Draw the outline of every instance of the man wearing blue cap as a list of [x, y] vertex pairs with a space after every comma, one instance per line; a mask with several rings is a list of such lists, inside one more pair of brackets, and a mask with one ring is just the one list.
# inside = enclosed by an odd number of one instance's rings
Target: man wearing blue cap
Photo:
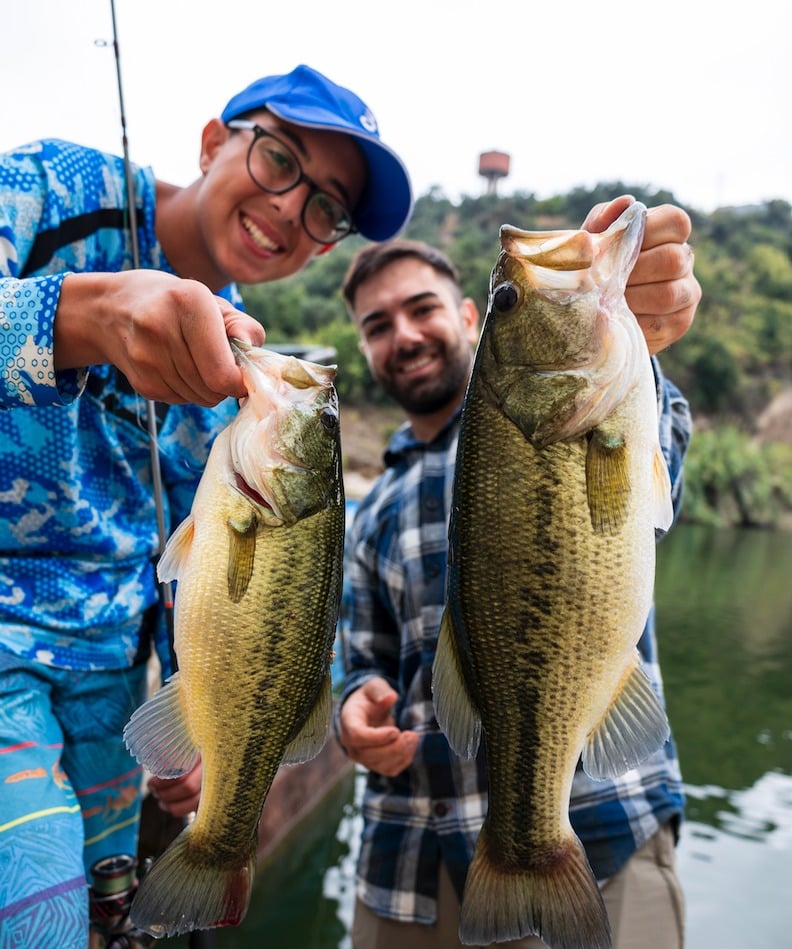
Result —
[[[144, 399], [158, 400], [158, 441], [168, 530], [186, 515], [213, 439], [231, 419], [244, 389], [226, 337], [262, 344], [265, 331], [237, 308], [236, 283], [259, 283], [289, 276], [351, 232], [379, 242], [396, 234], [408, 220], [412, 201], [408, 176], [400, 160], [380, 139], [372, 112], [357, 96], [304, 65], [287, 75], [262, 78], [239, 93], [202, 131], [199, 179], [183, 188], [157, 180], [150, 168], [126, 167], [122, 159], [61, 140], [39, 140], [0, 157], [0, 532], [0, 869], [0, 945], [85, 949], [88, 943], [87, 869], [100, 857], [136, 851], [141, 772], [121, 741], [122, 728], [143, 696], [151, 635], [161, 631], [156, 619], [158, 595], [154, 571], [158, 531]], [[196, 804], [197, 777], [151, 783], [165, 809], [182, 816]], [[135, 193], [136, 241], [130, 238], [127, 170]], [[168, 650], [156, 642], [166, 672]]]

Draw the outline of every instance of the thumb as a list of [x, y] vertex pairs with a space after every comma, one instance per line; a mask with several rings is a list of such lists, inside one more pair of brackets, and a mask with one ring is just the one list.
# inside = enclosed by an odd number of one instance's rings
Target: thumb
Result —
[[242, 311], [237, 309], [224, 299], [216, 297], [224, 323], [226, 335], [230, 338], [235, 338], [254, 346], [260, 346], [264, 344], [266, 334], [262, 325], [252, 317]]
[[381, 678], [375, 678], [370, 680], [365, 684], [364, 689], [367, 699], [380, 707], [384, 710], [391, 708], [398, 698], [398, 693], [389, 685], [387, 681]]

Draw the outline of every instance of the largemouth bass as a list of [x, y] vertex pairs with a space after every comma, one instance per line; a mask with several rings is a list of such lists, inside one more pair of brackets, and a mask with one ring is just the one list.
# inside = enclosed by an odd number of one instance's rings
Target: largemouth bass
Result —
[[460, 917], [461, 942], [480, 945], [538, 935], [551, 949], [605, 949], [611, 945], [607, 915], [584, 850], [569, 821], [570, 789], [578, 760], [595, 779], [624, 773], [664, 744], [669, 732], [665, 713], [641, 667], [636, 647], [650, 610], [654, 584], [655, 528], [667, 530], [673, 518], [668, 471], [658, 445], [658, 400], [644, 337], [624, 298], [625, 283], [640, 249], [646, 208], [636, 202], [602, 235], [584, 231], [526, 232], [508, 225], [500, 229], [501, 252], [492, 272], [488, 308], [463, 408], [452, 505], [448, 593], [433, 671], [434, 702], [439, 723], [457, 754], [473, 756], [483, 735], [488, 761], [489, 805], [466, 882]]
[[326, 741], [331, 712], [331, 659], [341, 588], [345, 512], [341, 468], [338, 404], [334, 387], [335, 369], [241, 344], [232, 344], [248, 393], [232, 423], [216, 437], [189, 516], [170, 537], [157, 569], [161, 581], [177, 580], [173, 637], [180, 670], [132, 716], [125, 730], [126, 743], [139, 762], [157, 776], [175, 777], [193, 768], [200, 753], [203, 774], [200, 802], [195, 819], [169, 847], [143, 879], [132, 906], [131, 919], [136, 927], [156, 937], [239, 923], [246, 912], [253, 879], [259, 819], [278, 766], [305, 761], [317, 754]]

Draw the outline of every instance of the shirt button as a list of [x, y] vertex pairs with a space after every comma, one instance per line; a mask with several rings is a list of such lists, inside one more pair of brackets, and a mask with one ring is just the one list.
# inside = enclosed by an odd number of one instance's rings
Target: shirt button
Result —
[[435, 803], [434, 809], [435, 815], [439, 817], [444, 817], [448, 813], [449, 809], [448, 805], [442, 802]]

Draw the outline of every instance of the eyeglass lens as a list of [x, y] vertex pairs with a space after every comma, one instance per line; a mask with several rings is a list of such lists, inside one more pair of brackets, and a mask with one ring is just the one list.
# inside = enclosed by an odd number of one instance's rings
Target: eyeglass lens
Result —
[[311, 237], [320, 242], [336, 242], [351, 231], [352, 225], [349, 213], [342, 203], [326, 192], [319, 190], [304, 174], [297, 158], [289, 148], [269, 133], [259, 131], [251, 146], [248, 157], [248, 165], [251, 176], [259, 187], [272, 193], [284, 193], [295, 187], [303, 180], [309, 181], [310, 189], [302, 214], [304, 227]]

